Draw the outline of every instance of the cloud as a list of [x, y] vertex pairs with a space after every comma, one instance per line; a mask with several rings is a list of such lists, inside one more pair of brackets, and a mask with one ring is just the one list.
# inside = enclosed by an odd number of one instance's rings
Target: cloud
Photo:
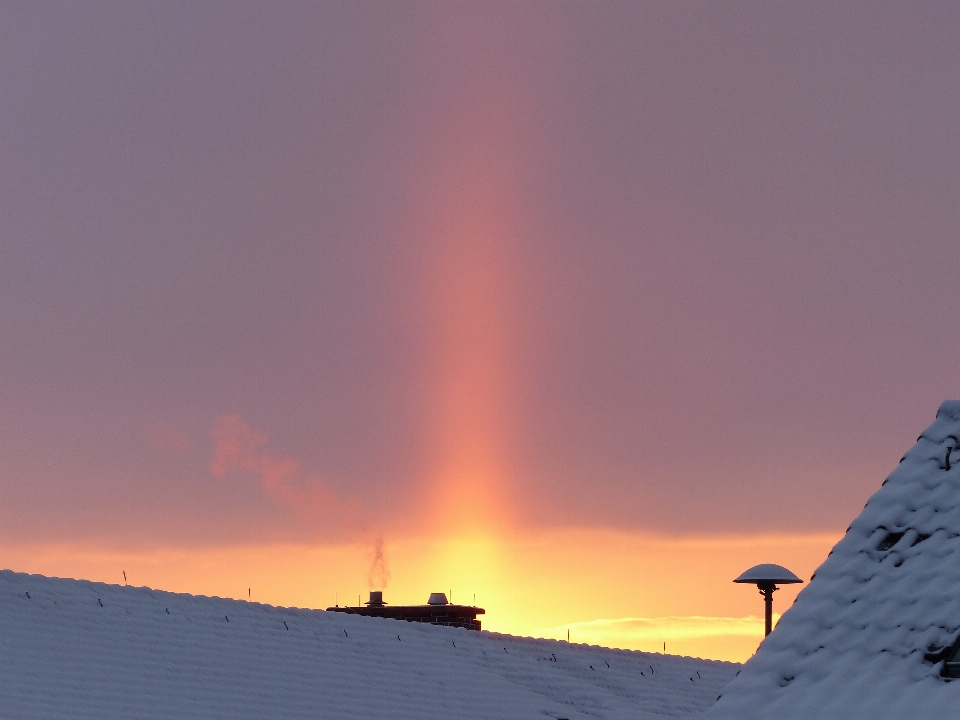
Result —
[[[691, 616], [668, 616], [656, 618], [632, 618], [602, 619], [571, 624], [544, 630], [543, 635], [550, 637], [562, 637], [569, 628], [579, 641], [610, 646], [637, 645], [670, 641], [725, 637], [763, 638], [764, 619], [756, 616], [734, 617]], [[774, 621], [779, 620], [779, 615], [774, 614]]]
[[229, 473], [245, 470], [259, 472], [261, 463], [260, 447], [266, 443], [266, 435], [254, 431], [236, 415], [220, 416], [211, 434], [215, 438], [214, 458], [209, 469], [215, 476], [221, 477]]
[[265, 452], [263, 447], [267, 442], [267, 435], [251, 428], [237, 415], [228, 415], [219, 417], [211, 434], [215, 441], [214, 456], [210, 466], [211, 473], [217, 477], [243, 472], [250, 472], [257, 475], [271, 500], [279, 505], [288, 506], [309, 519], [325, 518], [337, 520], [340, 526], [349, 521], [355, 521], [359, 513], [359, 507], [356, 502], [339, 500], [333, 491], [326, 486], [318, 475], [305, 473], [297, 460], [290, 458], [275, 458]]

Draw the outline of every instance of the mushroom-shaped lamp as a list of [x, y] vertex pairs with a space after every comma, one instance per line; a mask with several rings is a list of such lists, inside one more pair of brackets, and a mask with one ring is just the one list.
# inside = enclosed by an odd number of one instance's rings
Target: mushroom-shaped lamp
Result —
[[794, 584], [803, 582], [800, 578], [787, 569], [779, 565], [766, 563], [754, 566], [740, 575], [734, 582], [739, 583], [756, 584], [760, 593], [765, 598], [765, 636], [769, 635], [772, 629], [772, 594], [778, 589], [778, 584]]

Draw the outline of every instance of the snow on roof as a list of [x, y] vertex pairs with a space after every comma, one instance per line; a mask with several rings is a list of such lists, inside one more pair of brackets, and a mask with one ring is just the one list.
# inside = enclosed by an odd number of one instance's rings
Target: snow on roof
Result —
[[705, 717], [709, 720], [809, 719], [816, 718], [924, 720], [960, 717], [960, 681], [942, 677], [944, 662], [960, 635], [960, 454], [960, 401], [943, 402], [935, 420], [874, 495], [772, 633]]
[[618, 650], [313, 610], [282, 608], [246, 602], [0, 571], [0, 715], [21, 718], [248, 718], [417, 718], [532, 718], [699, 718], [740, 666], [730, 663]]

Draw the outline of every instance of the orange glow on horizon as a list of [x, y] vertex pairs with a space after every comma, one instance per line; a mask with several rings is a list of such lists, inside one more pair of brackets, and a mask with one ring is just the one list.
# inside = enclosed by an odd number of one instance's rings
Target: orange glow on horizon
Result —
[[[734, 584], [731, 580], [749, 566], [766, 561], [779, 562], [807, 580], [840, 536], [835, 534], [667, 538], [607, 529], [562, 528], [518, 533], [387, 538], [384, 549], [391, 569], [384, 599], [391, 603], [423, 604], [431, 592], [448, 592], [455, 603], [478, 604], [487, 611], [481, 618], [485, 631], [564, 639], [568, 628], [574, 642], [661, 652], [665, 641], [668, 653], [744, 661], [762, 638], [762, 600], [753, 588]], [[140, 552], [61, 545], [2, 546], [3, 566], [20, 571], [120, 584], [124, 570], [132, 584], [179, 592], [246, 599], [249, 587], [254, 601], [277, 605], [322, 608], [339, 603], [352, 605], [366, 599], [371, 548], [366, 543], [327, 545], [296, 544], [185, 549], [163, 548]], [[803, 586], [786, 586], [775, 595], [775, 612], [783, 613]]]

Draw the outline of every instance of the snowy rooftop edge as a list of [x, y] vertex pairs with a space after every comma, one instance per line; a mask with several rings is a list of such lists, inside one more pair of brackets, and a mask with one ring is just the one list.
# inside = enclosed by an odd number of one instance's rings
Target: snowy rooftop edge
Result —
[[75, 717], [122, 718], [316, 718], [318, 714], [348, 720], [375, 717], [417, 720], [438, 718], [532, 718], [679, 720], [699, 718], [737, 671], [737, 664], [520, 637], [384, 619], [79, 580], [61, 579], [2, 570], [0, 574], [0, 705], [10, 717], [51, 718]]
[[960, 401], [950, 400], [941, 403], [935, 419], [877, 490], [769, 636], [705, 716], [705, 720], [806, 720], [810, 718], [841, 718], [848, 720], [932, 720], [955, 716], [960, 703], [960, 681], [945, 677], [950, 653], [960, 642]]

